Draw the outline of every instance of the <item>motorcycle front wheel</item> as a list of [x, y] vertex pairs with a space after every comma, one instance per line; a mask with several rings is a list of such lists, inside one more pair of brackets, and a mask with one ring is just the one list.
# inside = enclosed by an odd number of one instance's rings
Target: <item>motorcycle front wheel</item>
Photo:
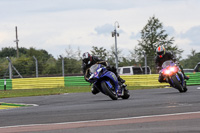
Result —
[[176, 77], [176, 75], [174, 75], [171, 77], [173, 81], [173, 84], [176, 86], [174, 87], [178, 89], [180, 93], [185, 92], [183, 87]]
[[[112, 85], [113, 88], [110, 88], [108, 84], [104, 81], [101, 82], [101, 87], [103, 88], [105, 93], [113, 100], [117, 100], [118, 98], [118, 97], [115, 91], [114, 87]], [[109, 81], [108, 80], [108, 82], [109, 82]]]

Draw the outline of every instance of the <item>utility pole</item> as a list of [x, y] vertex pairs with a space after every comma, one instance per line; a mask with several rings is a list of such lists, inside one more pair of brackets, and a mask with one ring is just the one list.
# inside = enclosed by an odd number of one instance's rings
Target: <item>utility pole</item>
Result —
[[[119, 37], [119, 33], [117, 33], [117, 28], [119, 28], [119, 24], [116, 20], [115, 24], [115, 28], [113, 32], [111, 33], [113, 38], [114, 36], [115, 38], [115, 56], [116, 68], [118, 72], [118, 61], [117, 48], [117, 37]], [[116, 26], [116, 24], [117, 24], [117, 25]]]
[[19, 58], [19, 51], [18, 44], [19, 40], [18, 39], [17, 26], [15, 27], [16, 35], [16, 40], [13, 42], [16, 42], [17, 54], [17, 58]]

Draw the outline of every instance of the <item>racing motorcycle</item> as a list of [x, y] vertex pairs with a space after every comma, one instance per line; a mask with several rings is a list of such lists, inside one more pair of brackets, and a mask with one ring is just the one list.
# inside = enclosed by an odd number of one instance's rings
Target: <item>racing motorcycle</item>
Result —
[[171, 60], [167, 60], [169, 61], [165, 61], [162, 65], [162, 69], [160, 71], [164, 77], [164, 81], [165, 80], [173, 87], [178, 90], [182, 93], [182, 92], [186, 92], [187, 90], [186, 85], [186, 81], [184, 79], [183, 72], [182, 74], [181, 70], [177, 64], [178, 63], [176, 63]]
[[130, 97], [129, 91], [126, 88], [126, 86], [120, 85], [116, 76], [113, 72], [107, 70], [103, 65], [99, 64], [94, 64], [89, 68], [89, 72], [90, 74], [89, 79], [90, 83], [94, 84], [99, 91], [108, 96], [113, 100], [117, 100], [118, 98], [127, 99]]

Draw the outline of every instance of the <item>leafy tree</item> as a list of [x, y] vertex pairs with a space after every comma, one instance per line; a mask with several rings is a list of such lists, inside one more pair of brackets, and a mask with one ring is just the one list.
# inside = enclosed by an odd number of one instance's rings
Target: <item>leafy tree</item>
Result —
[[[1, 58], [6, 57], [16, 57], [17, 53], [17, 50], [13, 47], [4, 47], [6, 48], [2, 48], [0, 52], [0, 57], [3, 57]], [[27, 54], [28, 50], [27, 48], [22, 47], [20, 48], [19, 49], [19, 55], [22, 56]]]
[[52, 55], [47, 52], [48, 51], [41, 49], [42, 50], [38, 50], [32, 47], [30, 47], [27, 51], [26, 56], [31, 57], [35, 56], [37, 59], [43, 62], [46, 62], [50, 57], [54, 57]]
[[94, 55], [99, 57], [103, 59], [106, 59], [107, 55], [107, 53], [106, 49], [102, 48], [104, 47], [97, 48], [99, 47], [92, 46], [93, 51], [92, 49], [91, 51], [92, 55]]
[[192, 49], [191, 51], [191, 55], [187, 55], [189, 56], [187, 58], [180, 61], [180, 62], [184, 69], [185, 68], [194, 69], [194, 68], [199, 61], [200, 63], [199, 58], [200, 60], [200, 52], [197, 53], [196, 51]]
[[148, 60], [147, 64], [154, 67], [156, 65], [152, 64], [153, 62], [156, 51], [156, 48], [161, 45], [162, 45], [167, 49], [165, 50], [173, 52], [176, 55], [182, 53], [183, 51], [179, 49], [178, 48], [175, 44], [175, 46], [173, 45], [174, 39], [173, 37], [170, 38], [163, 28], [163, 24], [160, 22], [158, 18], [154, 18], [156, 17], [154, 16], [149, 19], [147, 24], [144, 27], [141, 32], [141, 40], [138, 40], [138, 45], [139, 46], [135, 47], [134, 52], [137, 56], [138, 54], [138, 59], [141, 64], [143, 64], [144, 59], [143, 52], [145, 52], [147, 56], [151, 58], [153, 60]]
[[56, 62], [57, 73], [62, 74], [62, 57], [64, 60], [64, 70], [65, 72], [63, 73], [68, 74], [74, 74], [81, 73], [81, 56], [80, 58], [81, 54], [80, 54], [81, 52], [79, 48], [77, 49], [79, 50], [75, 51], [73, 50], [70, 45], [69, 45], [67, 49], [64, 51], [66, 51], [66, 55], [64, 56], [65, 55], [60, 56], [62, 55], [59, 56], [57, 61]]
[[9, 57], [16, 57], [16, 49], [12, 47], [4, 47], [6, 48], [2, 48], [0, 52], [0, 57], [3, 58], [8, 56]]
[[46, 74], [44, 75], [48, 74], [46, 75], [51, 74], [57, 74], [58, 72], [57, 67], [56, 69], [56, 64], [57, 60], [55, 58], [51, 57], [46, 61], [46, 62], [44, 66], [45, 69], [43, 70], [42, 74]]
[[8, 73], [8, 60], [5, 58], [0, 58], [0, 65], [1, 63], [0, 68], [0, 77], [5, 77], [3, 76], [7, 73], [6, 72]]
[[[25, 76], [30, 75], [28, 76], [35, 74], [35, 67], [33, 59], [29, 57], [19, 57], [21, 58], [16, 58], [13, 60], [12, 61], [12, 62], [14, 66], [22, 76]], [[14, 75], [17, 75], [15, 71], [13, 71]]]
[[[116, 61], [115, 50], [115, 45], [113, 45], [112, 44], [111, 49], [109, 52], [107, 60], [111, 66], [112, 65], [115, 66], [116, 65]], [[118, 66], [121, 66], [120, 63], [122, 56], [121, 52], [122, 54], [122, 50], [118, 48], [117, 50], [118, 60]]]
[[130, 58], [132, 59], [125, 57], [121, 57], [121, 61], [119, 62], [119, 66], [132, 66], [136, 64], [137, 64], [135, 60], [136, 59]]

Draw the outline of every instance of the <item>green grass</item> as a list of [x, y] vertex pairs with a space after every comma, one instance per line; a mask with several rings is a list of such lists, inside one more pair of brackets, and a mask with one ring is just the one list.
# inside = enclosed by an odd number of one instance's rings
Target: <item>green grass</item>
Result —
[[[90, 92], [91, 90], [91, 86], [74, 86], [72, 87], [55, 88], [43, 89], [34, 89], [12, 90], [0, 91], [0, 98], [4, 98], [19, 97], [34, 96], [51, 95], [57, 95], [65, 93], [73, 93]], [[143, 89], [147, 89], [158, 88], [160, 87], [155, 87], [139, 86], [127, 86], [127, 89], [132, 90]]]

